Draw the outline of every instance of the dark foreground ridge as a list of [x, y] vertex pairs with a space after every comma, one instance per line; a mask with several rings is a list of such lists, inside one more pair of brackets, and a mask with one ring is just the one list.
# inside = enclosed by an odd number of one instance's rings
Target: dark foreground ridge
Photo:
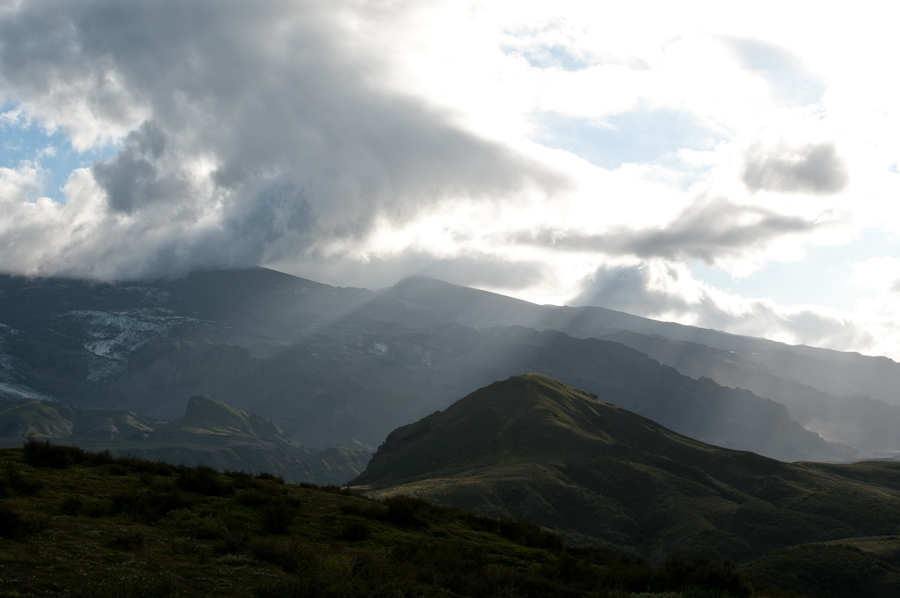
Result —
[[485, 517], [403, 496], [378, 501], [358, 496], [334, 486], [291, 485], [270, 474], [220, 473], [205, 467], [192, 468], [133, 458], [118, 458], [32, 439], [21, 449], [0, 449], [0, 595], [67, 596], [86, 598], [161, 598], [188, 596], [279, 598], [446, 597], [465, 596], [641, 598], [733, 598], [800, 596], [764, 587], [731, 565], [700, 558], [672, 557], [659, 567], [600, 548], [566, 548], [557, 535], [529, 522]]
[[[494, 516], [527, 518], [559, 532], [567, 542], [628, 552], [659, 562], [677, 553], [700, 554], [741, 562], [768, 579], [781, 579], [782, 564], [791, 561], [795, 582], [804, 568], [813, 580], [812, 563], [834, 579], [835, 571], [859, 571], [870, 566], [873, 583], [888, 595], [898, 595], [900, 539], [895, 536], [900, 520], [900, 464], [884, 462], [837, 465], [810, 463], [787, 464], [751, 453], [720, 448], [689, 439], [648, 420], [546, 376], [530, 374], [495, 383], [465, 397], [446, 409], [393, 432], [379, 449], [366, 471], [351, 484], [375, 496], [412, 495], [443, 504]], [[851, 568], [843, 567], [852, 557], [858, 560]]]

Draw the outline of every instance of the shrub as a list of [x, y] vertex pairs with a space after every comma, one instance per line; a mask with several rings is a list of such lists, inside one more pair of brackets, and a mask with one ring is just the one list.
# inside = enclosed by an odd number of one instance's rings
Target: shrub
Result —
[[467, 515], [466, 519], [473, 530], [480, 531], [487, 531], [497, 533], [508, 539], [532, 548], [540, 548], [552, 551], [561, 550], [563, 545], [559, 535], [527, 520], [499, 519], [474, 515]]
[[244, 490], [256, 488], [257, 484], [254, 480], [253, 476], [242, 471], [233, 471], [227, 470], [223, 473], [232, 480], [232, 483], [235, 489]]
[[51, 444], [49, 440], [39, 440], [32, 436], [25, 442], [23, 449], [26, 462], [33, 466], [63, 469], [74, 463], [82, 463], [85, 459], [85, 451], [78, 447]]
[[261, 472], [256, 475], [256, 479], [262, 480], [266, 480], [274, 482], [280, 484], [284, 484], [285, 480], [281, 477], [279, 477], [267, 472]]
[[107, 544], [108, 547], [123, 550], [134, 550], [143, 546], [145, 538], [143, 534], [138, 532], [125, 531], [113, 537]]
[[130, 470], [120, 464], [116, 463], [111, 463], [108, 468], [109, 473], [116, 476], [123, 476], [128, 475], [129, 471]]
[[184, 490], [210, 496], [225, 496], [234, 493], [234, 487], [230, 480], [224, 480], [219, 472], [214, 469], [207, 466], [198, 466], [181, 472], [176, 482], [177, 485]]
[[289, 532], [289, 527], [293, 522], [297, 515], [296, 509], [283, 500], [277, 500], [267, 505], [263, 510], [263, 527], [266, 532], [280, 534], [285, 534]]
[[[117, 466], [122, 467], [133, 473], [143, 473], [167, 477], [171, 476], [180, 469], [187, 469], [182, 466], [178, 466], [162, 461], [149, 461], [138, 457], [130, 456], [121, 457], [97, 460], [95, 464], [99, 464], [113, 463]], [[89, 461], [93, 463], [95, 458], [102, 453], [89, 453]], [[108, 451], [104, 451], [108, 455]]]
[[75, 589], [72, 595], [76, 598], [177, 598], [183, 595], [179, 590], [178, 580], [172, 574], [150, 574], [138, 573], [95, 582], [89, 582]]
[[168, 513], [160, 522], [167, 527], [176, 529], [193, 538], [203, 540], [220, 539], [226, 536], [229, 530], [225, 522], [215, 516], [202, 516], [194, 511], [187, 509], [176, 509]]
[[384, 505], [388, 508], [382, 517], [384, 521], [401, 527], [414, 527], [426, 525], [423, 521], [416, 516], [421, 506], [429, 504], [417, 499], [402, 495], [398, 495], [389, 498], [384, 501]]
[[752, 592], [752, 588], [744, 577], [733, 564], [719, 562], [703, 557], [696, 557], [689, 559], [679, 555], [674, 555], [664, 564], [664, 570], [669, 581], [669, 588], [675, 590], [686, 590], [690, 588], [698, 597], [713, 598], [716, 593], [697, 593], [700, 587], [707, 591], [712, 591], [735, 598], [749, 598]]
[[190, 501], [175, 489], [167, 490], [153, 489], [121, 492], [113, 497], [113, 511], [126, 514], [139, 521], [150, 524], [155, 522], [168, 513], [176, 509], [186, 508], [190, 506]]
[[278, 565], [285, 571], [291, 573], [301, 573], [318, 568], [320, 560], [310, 547], [294, 542], [289, 543], [270, 539], [252, 539], [247, 545], [246, 552], [256, 560]]
[[371, 533], [371, 528], [368, 524], [361, 522], [348, 522], [343, 527], [340, 536], [341, 540], [352, 541], [361, 541], [367, 539]]
[[258, 507], [263, 506], [271, 502], [274, 498], [274, 495], [257, 490], [238, 490], [235, 495], [234, 500], [240, 504], [247, 506]]
[[81, 498], [76, 496], [68, 497], [60, 504], [60, 513], [64, 515], [73, 516], [71, 517], [77, 516], [83, 507], [83, 502]]
[[381, 504], [373, 501], [355, 501], [349, 504], [343, 505], [339, 508], [343, 514], [354, 515], [373, 520], [383, 520], [387, 512], [387, 508]]
[[24, 518], [9, 506], [4, 504], [0, 504], [0, 537], [10, 539], [19, 540], [37, 531], [37, 526], [32, 522]]
[[0, 495], [12, 492], [25, 496], [31, 496], [36, 494], [42, 489], [43, 485], [40, 480], [30, 480], [24, 476], [14, 463], [8, 461], [0, 486]]

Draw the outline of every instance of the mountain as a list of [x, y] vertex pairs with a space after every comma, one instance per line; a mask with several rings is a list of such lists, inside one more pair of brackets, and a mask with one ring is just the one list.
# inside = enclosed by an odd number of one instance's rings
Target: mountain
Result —
[[[545, 373], [595, 393], [684, 434], [711, 443], [746, 449], [784, 460], [849, 460], [858, 454], [844, 446], [826, 442], [795, 423], [781, 404], [741, 391], [723, 388], [706, 380], [691, 380], [618, 343], [499, 325], [524, 320], [540, 328], [551, 322], [544, 317], [570, 314], [570, 309], [543, 306], [417, 277], [378, 292], [332, 287], [259, 268], [236, 271], [196, 272], [180, 280], [149, 283], [94, 284], [83, 281], [0, 277], [0, 381], [8, 396], [51, 397], [83, 408], [130, 411], [149, 418], [170, 420], [179, 417], [185, 396], [205, 394], [279, 422], [292, 437], [311, 447], [377, 445], [392, 429], [420, 418], [493, 381], [530, 371]], [[614, 324], [652, 322], [615, 312], [578, 309], [573, 314], [604, 314]], [[567, 317], [556, 324], [573, 326], [581, 316]]]
[[334, 447], [320, 451], [300, 445], [271, 421], [257, 415], [252, 415], [204, 395], [189, 399], [184, 417], [168, 422], [150, 420], [125, 411], [98, 411], [78, 408], [54, 402], [27, 399], [0, 406], [0, 445], [19, 446], [26, 437], [44, 438], [93, 450], [108, 450], [115, 455], [129, 455], [187, 465], [207, 465], [223, 471], [271, 472], [296, 483], [342, 484], [363, 470], [372, 453], [360, 448]]
[[699, 553], [742, 562], [758, 557], [767, 551], [805, 543], [897, 533], [900, 522], [900, 464], [879, 462], [853, 465], [787, 464], [751, 453], [711, 446], [675, 433], [654, 422], [546, 376], [531, 374], [497, 382], [470, 394], [447, 409], [391, 432], [367, 468], [351, 485], [374, 496], [404, 494], [489, 515], [527, 518], [560, 532], [569, 542], [600, 545], [631, 552], [659, 561], [676, 552]]
[[667, 322], [661, 322], [603, 308], [587, 306], [579, 307], [540, 306], [493, 293], [453, 285], [425, 277], [414, 277], [403, 281], [379, 295], [379, 311], [384, 317], [423, 321], [458, 321], [478, 328], [514, 325], [563, 331], [574, 336], [603, 338], [624, 330], [640, 334], [661, 336], [669, 339], [703, 345], [729, 352], [765, 371], [837, 396], [866, 396], [900, 406], [900, 364], [886, 357], [873, 357], [847, 352], [784, 343]]
[[758, 396], [772, 399], [784, 405], [794, 420], [827, 440], [848, 445], [873, 455], [894, 455], [900, 452], [900, 406], [887, 404], [883, 400], [866, 397], [844, 397], [835, 395], [771, 372], [766, 366], [746, 360], [735, 353], [692, 342], [678, 341], [657, 335], [638, 334], [628, 331], [621, 331], [605, 338], [624, 344], [676, 369], [683, 374], [696, 379], [707, 377], [724, 386], [748, 389]]

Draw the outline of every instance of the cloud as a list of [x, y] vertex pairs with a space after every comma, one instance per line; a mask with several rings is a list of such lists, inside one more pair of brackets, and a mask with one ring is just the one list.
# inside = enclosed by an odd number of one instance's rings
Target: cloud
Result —
[[845, 161], [838, 155], [834, 142], [810, 143], [800, 147], [791, 147], [783, 143], [767, 147], [759, 143], [751, 145], [744, 156], [745, 162], [742, 179], [748, 190], [755, 193], [759, 190], [792, 193], [800, 192], [822, 195], [832, 195], [844, 190], [850, 180]]
[[826, 87], [824, 78], [807, 67], [802, 60], [787, 49], [761, 40], [749, 38], [726, 38], [722, 40], [737, 56], [743, 68], [761, 77], [774, 88], [776, 98], [791, 106], [812, 104], [821, 101]]
[[702, 196], [668, 223], [661, 227], [639, 228], [616, 227], [600, 234], [583, 234], [546, 229], [535, 232], [520, 233], [511, 237], [513, 242], [529, 245], [537, 245], [560, 251], [588, 251], [604, 253], [608, 255], [631, 255], [643, 258], [700, 259], [712, 264], [719, 259], [743, 256], [785, 236], [809, 233], [823, 226], [814, 219], [782, 214], [758, 205], [741, 205], [720, 197], [709, 199]]
[[860, 317], [812, 306], [782, 307], [767, 299], [747, 299], [721, 292], [693, 279], [685, 266], [654, 260], [635, 264], [602, 266], [584, 280], [581, 293], [571, 304], [576, 305], [597, 305], [638, 315], [735, 333], [766, 337], [788, 343], [869, 351], [888, 350], [894, 353], [900, 347], [890, 346], [890, 341], [878, 333], [892, 326], [875, 326]]
[[[506, 145], [479, 137], [455, 124], [451, 116], [382, 84], [390, 69], [370, 46], [378, 46], [405, 5], [378, 4], [362, 7], [353, 2], [275, 1], [258, 7], [230, 0], [206, 0], [187, 4], [171, 0], [153, 0], [129, 7], [113, 0], [35, 0], [0, 15], [0, 84], [4, 93], [30, 109], [30, 115], [47, 129], [64, 128], [79, 149], [121, 141], [121, 149], [110, 159], [96, 162], [90, 171], [104, 200], [92, 213], [97, 242], [62, 246], [50, 226], [30, 232], [58, 250], [21, 255], [17, 267], [29, 272], [82, 274], [112, 276], [174, 275], [194, 267], [248, 265], [303, 254], [338, 239], [363, 239], [379, 217], [402, 224], [441, 201], [499, 202], [532, 190], [549, 196], [569, 186], [566, 176]], [[14, 214], [6, 214], [9, 231], [17, 228]]]
[[374, 288], [387, 286], [409, 276], [422, 275], [456, 284], [500, 291], [513, 292], [544, 284], [548, 275], [547, 265], [539, 261], [521, 260], [517, 261], [488, 253], [469, 252], [453, 257], [438, 257], [428, 253], [411, 250], [395, 256], [374, 256], [364, 260], [328, 259], [312, 261], [304, 264], [290, 262], [270, 264], [276, 269], [304, 277], [333, 284]]

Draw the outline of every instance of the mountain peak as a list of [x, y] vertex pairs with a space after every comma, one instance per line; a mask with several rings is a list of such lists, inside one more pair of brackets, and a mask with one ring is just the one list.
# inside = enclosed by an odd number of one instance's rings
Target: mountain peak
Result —
[[377, 452], [368, 469], [353, 483], [381, 487], [427, 477], [456, 475], [461, 472], [517, 463], [556, 462], [575, 456], [595, 455], [615, 449], [641, 453], [648, 451], [663, 454], [682, 451], [701, 452], [718, 449], [676, 434], [654, 422], [612, 404], [599, 401], [595, 395], [577, 389], [545, 375], [532, 373], [493, 383], [461, 399], [443, 412], [437, 412], [413, 424], [399, 428], [391, 433]]
[[205, 395], [195, 395], [189, 399], [184, 416], [163, 426], [166, 432], [182, 432], [194, 434], [233, 435], [263, 437], [287, 438], [279, 426], [262, 417], [248, 414], [242, 410]]

